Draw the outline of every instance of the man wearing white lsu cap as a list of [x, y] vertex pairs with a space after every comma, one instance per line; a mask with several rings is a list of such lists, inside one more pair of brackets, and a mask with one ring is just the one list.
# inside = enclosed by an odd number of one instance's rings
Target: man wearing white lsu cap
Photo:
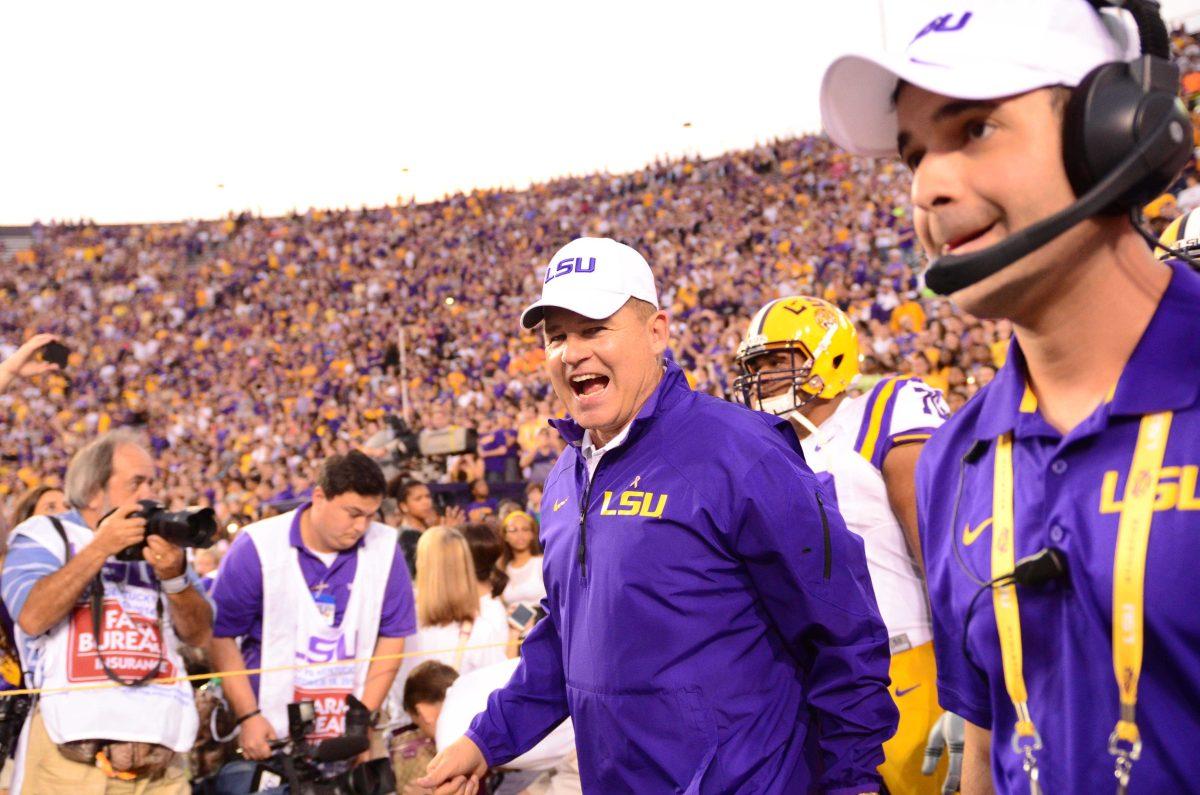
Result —
[[[473, 792], [482, 769], [503, 764], [528, 749], [568, 715], [574, 719], [581, 782], [586, 792], [803, 794], [814, 788], [839, 795], [878, 792], [882, 744], [895, 730], [896, 710], [887, 692], [888, 638], [874, 601], [861, 540], [849, 532], [805, 465], [786, 421], [692, 391], [679, 367], [665, 354], [669, 332], [649, 266], [635, 250], [611, 240], [582, 238], [557, 251], [544, 273], [542, 296], [521, 317], [526, 329], [542, 323], [548, 376], [571, 417], [554, 423], [569, 444], [547, 479], [541, 510], [547, 617], [529, 633], [519, 666], [506, 688], [495, 692], [468, 732], [434, 759], [422, 784], [439, 792]], [[805, 751], [822, 754], [821, 764], [811, 768]]]
[[1191, 127], [1175, 99], [1177, 80], [1156, 5], [1131, 0], [1120, 10], [1083, 0], [997, 0], [947, 3], [937, 16], [912, 31], [901, 52], [844, 55], [827, 68], [820, 93], [824, 126], [834, 141], [855, 154], [899, 157], [911, 168], [914, 229], [931, 260], [926, 282], [972, 315], [1012, 319], [1016, 334], [1001, 373], [931, 438], [917, 466], [917, 497], [921, 540], [932, 610], [940, 703], [967, 720], [961, 792], [982, 793], [1184, 792], [1200, 787], [1200, 579], [1198, 520], [1173, 493], [1175, 472], [1195, 472], [1200, 456], [1200, 278], [1180, 262], [1157, 262], [1128, 212], [1167, 187], [1189, 155]]

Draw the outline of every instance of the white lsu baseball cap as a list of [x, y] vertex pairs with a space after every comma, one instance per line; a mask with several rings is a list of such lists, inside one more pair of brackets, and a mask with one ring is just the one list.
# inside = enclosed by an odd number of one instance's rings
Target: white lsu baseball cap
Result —
[[659, 308], [657, 290], [649, 264], [635, 249], [607, 238], [582, 237], [568, 243], [553, 255], [543, 275], [542, 297], [525, 309], [521, 317], [522, 326], [530, 330], [543, 321], [544, 307], [559, 307], [593, 319], [604, 319], [614, 314], [631, 298], [637, 298]]
[[1089, 72], [1106, 62], [1134, 60], [1140, 54], [1136, 24], [1126, 11], [1106, 7], [1100, 14], [1085, 0], [957, 0], [909, 35], [902, 52], [882, 51], [841, 55], [828, 66], [821, 85], [820, 102], [823, 125], [833, 142], [852, 153], [877, 157], [896, 156], [898, 128], [893, 96], [900, 80], [944, 96], [967, 100], [988, 100], [1011, 96], [1054, 85], [1076, 87]]

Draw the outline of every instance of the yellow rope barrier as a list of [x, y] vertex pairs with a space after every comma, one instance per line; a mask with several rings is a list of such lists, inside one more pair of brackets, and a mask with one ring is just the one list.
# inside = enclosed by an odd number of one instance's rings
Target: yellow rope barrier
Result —
[[[225, 671], [152, 679], [147, 684], [168, 685], [186, 681], [187, 682], [301, 669], [356, 665], [362, 663], [368, 663], [442, 654], [456, 654], [460, 652], [507, 647], [509, 642], [471, 646], [457, 647], [439, 650], [407, 652], [358, 658], [336, 660], [316, 663], [306, 663], [260, 668]], [[127, 686], [122, 683], [109, 680], [92, 684], [72, 685], [50, 688], [25, 688], [0, 691], [0, 698], [5, 698], [23, 695], [99, 690]]]

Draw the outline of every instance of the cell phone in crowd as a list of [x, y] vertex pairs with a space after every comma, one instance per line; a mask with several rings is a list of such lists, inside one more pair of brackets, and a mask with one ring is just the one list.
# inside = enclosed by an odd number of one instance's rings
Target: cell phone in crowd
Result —
[[528, 628], [536, 615], [534, 611], [527, 606], [518, 604], [509, 614], [509, 622], [515, 629], [524, 630]]
[[51, 341], [41, 348], [38, 352], [39, 357], [44, 361], [50, 363], [55, 364], [61, 369], [65, 369], [67, 365], [70, 350], [67, 346], [57, 341]]

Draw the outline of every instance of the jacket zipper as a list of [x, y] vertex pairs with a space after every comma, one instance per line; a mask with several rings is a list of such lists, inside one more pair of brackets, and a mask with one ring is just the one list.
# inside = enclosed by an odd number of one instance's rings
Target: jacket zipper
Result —
[[821, 519], [823, 535], [824, 551], [824, 562], [823, 575], [826, 582], [831, 578], [832, 560], [831, 539], [830, 530], [827, 513], [821, 495], [819, 491], [814, 491]]
[[580, 538], [578, 548], [578, 561], [581, 569], [582, 579], [586, 585], [587, 575], [586, 548], [587, 518], [588, 508], [590, 501], [590, 495], [593, 479], [591, 476], [588, 480], [584, 490], [582, 499], [579, 519], [580, 533]]

